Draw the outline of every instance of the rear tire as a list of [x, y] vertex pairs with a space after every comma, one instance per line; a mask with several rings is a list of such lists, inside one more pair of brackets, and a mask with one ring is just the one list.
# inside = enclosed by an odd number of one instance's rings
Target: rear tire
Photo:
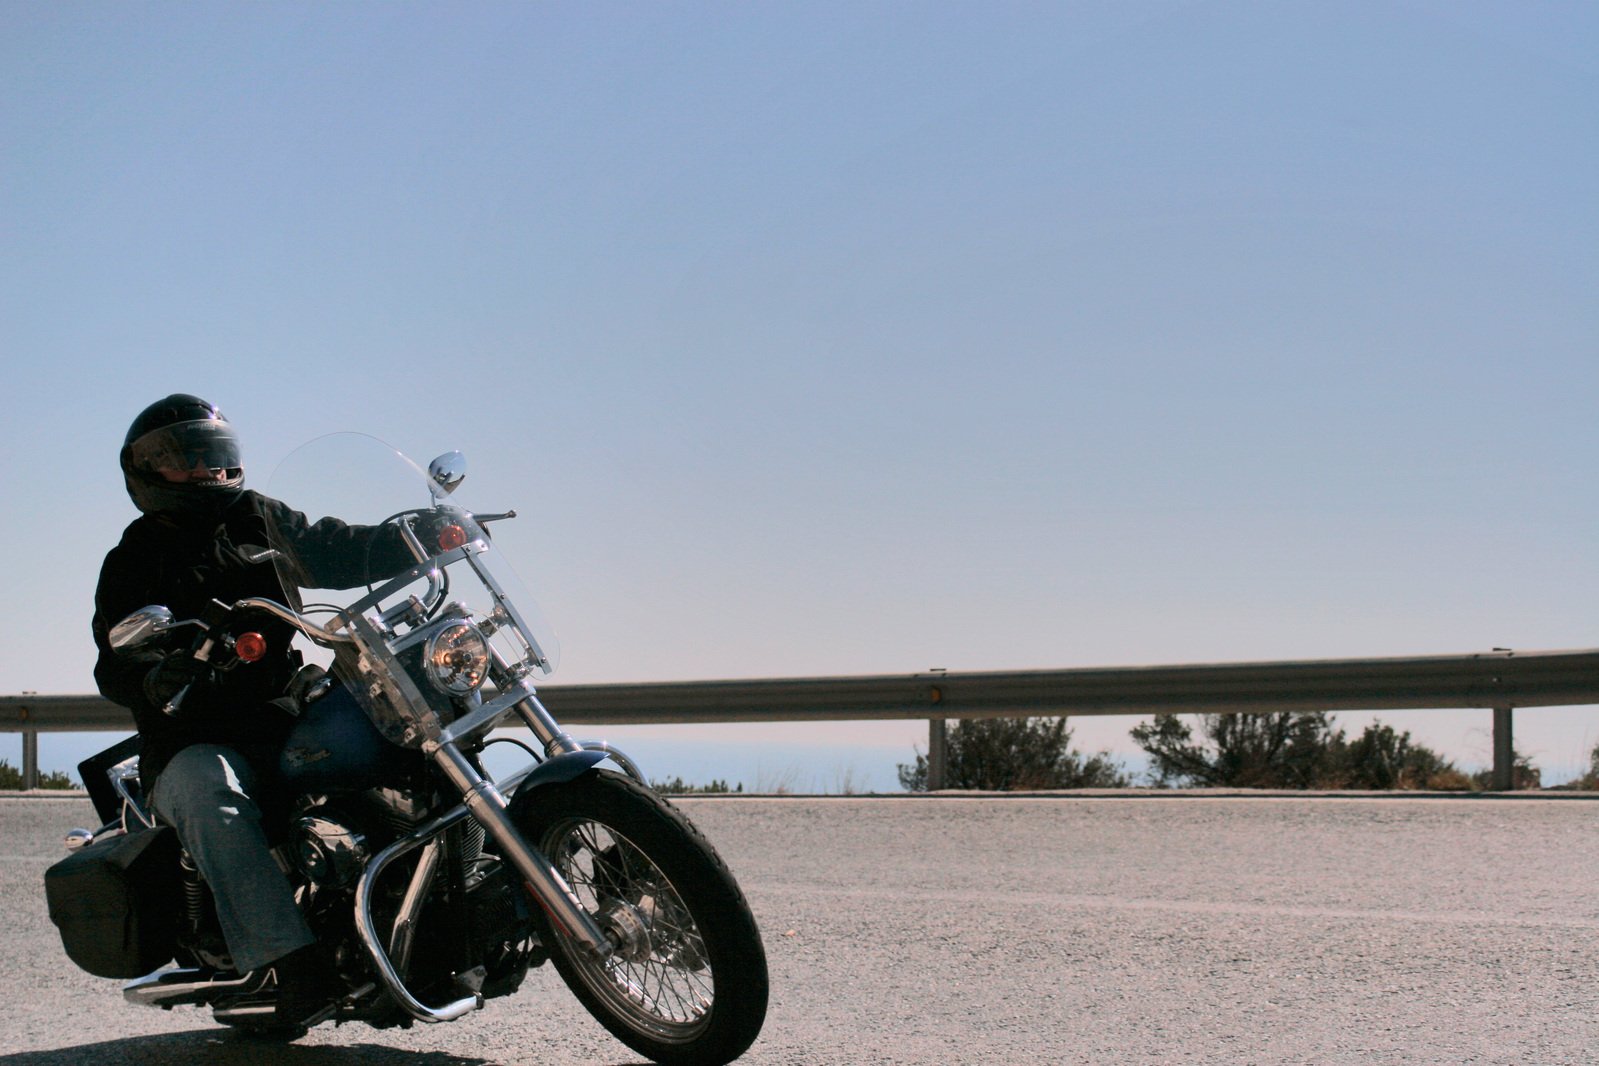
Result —
[[571, 781], [543, 786], [514, 798], [510, 813], [523, 836], [551, 860], [601, 927], [616, 932], [622, 943], [610, 959], [598, 960], [576, 941], [555, 930], [540, 910], [540, 934], [559, 973], [589, 1012], [627, 1046], [659, 1063], [720, 1066], [740, 1056], [760, 1033], [767, 1007], [768, 977], [763, 946], [747, 902], [725, 864], [689, 821], [658, 796], [614, 772], [590, 771]]

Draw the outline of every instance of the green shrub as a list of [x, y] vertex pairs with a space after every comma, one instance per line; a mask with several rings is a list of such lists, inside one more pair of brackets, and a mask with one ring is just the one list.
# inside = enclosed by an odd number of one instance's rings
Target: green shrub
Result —
[[[6, 759], [0, 757], [0, 790], [20, 790], [23, 786], [23, 775], [20, 769], [12, 767]], [[49, 771], [39, 775], [38, 787], [42, 789], [66, 790], [76, 788], [76, 783], [62, 771]]]
[[1599, 791], [1599, 744], [1589, 752], [1589, 766], [1583, 775], [1562, 785], [1554, 787], [1566, 790], [1583, 791]]
[[1350, 789], [1464, 791], [1474, 788], [1474, 780], [1430, 748], [1411, 742], [1409, 731], [1397, 733], [1391, 726], [1375, 721], [1352, 743], [1345, 743], [1341, 731], [1331, 740], [1323, 787]]
[[1284, 712], [1268, 714], [1198, 714], [1202, 740], [1195, 741], [1192, 726], [1174, 714], [1158, 714], [1152, 723], [1140, 723], [1130, 734], [1151, 758], [1151, 772], [1156, 784], [1207, 787], [1287, 788], [1316, 788], [1324, 765], [1331, 724], [1325, 712], [1299, 714]]
[[730, 788], [726, 781], [718, 779], [703, 785], [687, 783], [680, 775], [669, 781], [651, 781], [650, 786], [653, 791], [668, 794], [726, 794], [743, 792], [742, 781], [736, 787]]
[[[998, 718], [952, 721], [946, 735], [946, 788], [994, 791], [1081, 788], [1111, 788], [1128, 786], [1129, 780], [1105, 751], [1087, 757], [1071, 748], [1072, 733], [1064, 717], [1047, 718]], [[928, 756], [917, 752], [914, 764], [898, 764], [900, 787], [917, 793], [928, 790]]]
[[[1531, 762], [1530, 757], [1517, 752], [1512, 752], [1512, 771], [1510, 789], [1515, 790], [1526, 790], [1539, 789], [1541, 785], [1541, 770]], [[1479, 790], [1490, 790], [1495, 787], [1493, 770], [1488, 768], [1471, 775], [1471, 786]]]
[[[1151, 757], [1151, 775], [1158, 785], [1300, 789], [1425, 790], [1460, 791], [1483, 786], [1430, 748], [1412, 742], [1409, 732], [1396, 732], [1392, 727], [1375, 720], [1352, 742], [1325, 712], [1302, 713], [1280, 712], [1268, 714], [1198, 714], [1201, 736], [1196, 742], [1191, 726], [1174, 715], [1157, 715], [1154, 721], [1134, 727], [1131, 736]], [[1517, 787], [1536, 787], [1537, 769], [1528, 765], [1518, 780], [1534, 782]]]

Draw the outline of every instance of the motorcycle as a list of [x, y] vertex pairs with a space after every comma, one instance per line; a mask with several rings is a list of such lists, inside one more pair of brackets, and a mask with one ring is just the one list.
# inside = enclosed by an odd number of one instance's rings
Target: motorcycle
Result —
[[[426, 472], [375, 438], [335, 433], [293, 453], [271, 477], [265, 494], [310, 514], [337, 514], [404, 548], [400, 568], [375, 566], [370, 550], [365, 581], [345, 590], [304, 587], [316, 571], [294, 529], [273, 529], [267, 548], [291, 603], [254, 598], [214, 604], [200, 619], [177, 619], [161, 604], [138, 611], [115, 626], [110, 640], [119, 655], [152, 657], [188, 637], [187, 652], [213, 670], [249, 669], [266, 644], [250, 620], [303, 636], [313, 659], [292, 685], [296, 719], [278, 766], [290, 803], [277, 853], [295, 885], [296, 899], [343, 987], [333, 1018], [381, 1027], [456, 1021], [520, 986], [529, 969], [549, 961], [584, 1007], [621, 1042], [655, 1062], [722, 1064], [738, 1058], [756, 1038], [765, 1018], [769, 985], [764, 949], [747, 901], [723, 860], [682, 813], [653, 791], [633, 760], [604, 742], [574, 740], [539, 701], [536, 684], [556, 667], [556, 640], [493, 543], [490, 526], [516, 514], [473, 512], [453, 501], [466, 469], [459, 452], [438, 457]], [[96, 757], [109, 787], [91, 783], [105, 826], [68, 834], [69, 855], [45, 877], [51, 912], [73, 961], [99, 976], [132, 977], [124, 998], [151, 1007], [200, 1006], [225, 1025], [292, 1040], [275, 1022], [276, 985], [272, 972], [235, 973], [202, 876], [144, 799], [129, 740]], [[484, 754], [497, 743], [521, 749], [526, 765], [495, 777]], [[179, 711], [186, 689], [165, 709]]]

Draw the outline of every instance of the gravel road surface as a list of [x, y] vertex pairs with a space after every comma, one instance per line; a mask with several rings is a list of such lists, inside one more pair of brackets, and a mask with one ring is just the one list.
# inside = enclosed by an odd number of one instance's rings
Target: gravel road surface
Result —
[[[679, 802], [717, 845], [747, 890], [768, 947], [774, 998], [763, 1036], [741, 1062], [754, 1066], [1009, 1064], [1014, 1063], [1467, 1064], [1599, 1063], [1599, 804], [1586, 799], [1118, 796], [688, 799]], [[0, 1066], [59, 1066], [185, 1063], [288, 1066], [464, 1066], [627, 1064], [638, 1060], [585, 1015], [548, 966], [532, 974], [523, 991], [455, 1024], [402, 1031], [322, 1026], [294, 1045], [273, 1047], [242, 1041], [193, 1008], [167, 1013], [124, 1005], [117, 982], [88, 977], [69, 965], [46, 915], [40, 875], [60, 855], [63, 830], [92, 820], [82, 799], [0, 798], [0, 897], [8, 905], [0, 956]]]

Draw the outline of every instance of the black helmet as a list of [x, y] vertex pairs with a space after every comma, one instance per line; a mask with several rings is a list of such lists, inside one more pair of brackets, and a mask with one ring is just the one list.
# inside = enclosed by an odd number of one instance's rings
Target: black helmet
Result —
[[[215, 406], [194, 395], [173, 394], [145, 408], [131, 424], [119, 457], [129, 495], [141, 512], [211, 518], [235, 498], [243, 487], [243, 469], [239, 441], [230, 424]], [[173, 482], [160, 475], [162, 470], [191, 470], [198, 465], [226, 471], [224, 478], [211, 481]]]

